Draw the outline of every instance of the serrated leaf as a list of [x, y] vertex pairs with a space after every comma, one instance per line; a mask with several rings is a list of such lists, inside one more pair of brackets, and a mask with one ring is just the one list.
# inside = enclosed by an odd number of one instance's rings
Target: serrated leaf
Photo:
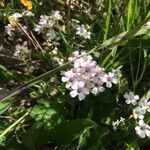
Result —
[[36, 119], [34, 120], [39, 120], [47, 118], [47, 119], [49, 118], [50, 120], [53, 116], [53, 120], [55, 116], [56, 118], [54, 119], [65, 118], [66, 116], [66, 110], [62, 103], [60, 103], [53, 101], [48, 102], [48, 99], [47, 102], [42, 100], [41, 100], [42, 102], [31, 109], [29, 109], [29, 112], [32, 118]]

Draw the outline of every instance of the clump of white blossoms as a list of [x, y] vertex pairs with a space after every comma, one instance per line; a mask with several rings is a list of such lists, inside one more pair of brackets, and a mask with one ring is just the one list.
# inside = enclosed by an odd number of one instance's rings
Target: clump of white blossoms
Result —
[[57, 25], [57, 22], [60, 20], [62, 20], [62, 15], [61, 15], [59, 10], [55, 10], [57, 11], [52, 11], [50, 15], [41, 15], [38, 24], [35, 24], [34, 31], [38, 33], [39, 34], [41, 34], [42, 33], [46, 40], [50, 42], [55, 39], [56, 40], [58, 38], [57, 33], [54, 29], [55, 25]]
[[118, 120], [112, 122], [113, 128], [113, 130], [117, 130], [117, 127], [122, 124], [123, 126], [125, 123], [125, 118], [121, 117], [120, 116], [120, 120], [116, 119]]
[[112, 83], [117, 84], [117, 79], [120, 75], [120, 73], [121, 72], [117, 71], [110, 72], [107, 74], [104, 69], [97, 65], [96, 61], [94, 61], [91, 55], [86, 55], [86, 52], [82, 52], [76, 51], [72, 54], [74, 55], [67, 60], [72, 61], [73, 61], [73, 68], [63, 73], [62, 81], [66, 83], [66, 89], [67, 87], [70, 91], [71, 98], [78, 97], [79, 100], [82, 100], [86, 98], [84, 97], [90, 93], [90, 92], [96, 95], [100, 92], [103, 92], [105, 89], [105, 84], [109, 89], [112, 85]]
[[81, 24], [83, 25], [79, 25], [76, 29], [76, 35], [78, 35], [86, 39], [90, 39], [91, 37], [91, 32], [89, 31], [88, 30], [89, 27], [85, 25]]
[[60, 65], [60, 66], [64, 64], [64, 60], [60, 54], [57, 47], [55, 47], [53, 51], [49, 52], [49, 53], [52, 57], [53, 62], [54, 60], [54, 64], [59, 65]]
[[34, 29], [37, 33], [38, 32], [39, 35], [44, 29], [52, 27], [54, 23], [51, 18], [50, 16], [42, 15], [41, 14], [39, 22], [37, 25], [36, 24]]
[[129, 91], [131, 92], [126, 92], [124, 95], [125, 100], [126, 98], [126, 103], [129, 104], [131, 104], [135, 106], [135, 108], [133, 110], [133, 116], [137, 121], [138, 119], [138, 124], [135, 128], [137, 135], [138, 135], [142, 138], [145, 138], [146, 136], [150, 137], [150, 126], [143, 122], [145, 121], [143, 120], [145, 116], [146, 112], [150, 112], [150, 101], [146, 98], [144, 98], [144, 97], [140, 99], [138, 95], [135, 95], [133, 92]]
[[[5, 26], [5, 31], [9, 36], [13, 36], [13, 31], [17, 30], [16, 29], [16, 27], [15, 27], [10, 23]], [[22, 14], [21, 14], [17, 12], [13, 13], [13, 14], [9, 16], [9, 20], [12, 20], [10, 19], [15, 20], [17, 21], [19, 18], [22, 18]]]
[[26, 61], [27, 58], [30, 52], [30, 50], [28, 48], [27, 41], [24, 41], [23, 44], [18, 44], [15, 46], [15, 50], [13, 56], [21, 60]]
[[[18, 32], [22, 31], [15, 25], [15, 27], [11, 22], [11, 20], [13, 20], [17, 22], [22, 18], [25, 17], [30, 17], [35, 15], [30, 11], [26, 10], [25, 10], [23, 11], [21, 12], [23, 13], [15, 12], [8, 17], [10, 22], [10, 23], [5, 26], [5, 31], [11, 38], [14, 34], [14, 31], [20, 31]], [[24, 25], [21, 25], [24, 30], [25, 30], [28, 28]]]
[[41, 14], [40, 19], [38, 23], [39, 24], [36, 24], [34, 29], [39, 35], [42, 31], [43, 33], [45, 29], [51, 29], [55, 23], [55, 21], [63, 19], [62, 18], [62, 17], [60, 13], [60, 11], [56, 10], [57, 11], [52, 11], [52, 14], [48, 16], [46, 15], [42, 15]]

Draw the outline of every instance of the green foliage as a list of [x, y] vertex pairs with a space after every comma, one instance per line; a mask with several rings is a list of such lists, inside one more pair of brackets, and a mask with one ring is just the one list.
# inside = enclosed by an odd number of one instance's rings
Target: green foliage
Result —
[[[138, 123], [134, 118], [132, 114], [134, 107], [126, 104], [123, 96], [125, 92], [132, 90], [141, 97], [145, 96], [150, 99], [150, 50], [149, 46], [150, 30], [145, 24], [150, 20], [150, 2], [146, 0], [97, 0], [93, 1], [89, 0], [60, 0], [42, 1], [32, 0], [32, 7], [31, 11], [34, 16], [25, 16], [18, 18], [16, 26], [8, 27], [7, 25], [13, 21], [9, 17], [16, 12], [21, 14], [29, 8], [20, 1], [9, 0], [4, 2], [0, 0], [0, 89], [0, 150], [107, 150], [131, 150], [150, 149], [149, 138], [140, 139], [135, 132], [135, 127]], [[67, 60], [75, 50], [84, 51], [93, 56], [99, 66], [104, 68], [108, 72], [118, 68], [121, 70], [122, 77], [118, 78], [118, 84], [106, 89], [96, 95], [90, 94], [82, 101], [71, 97], [69, 91], [61, 80], [62, 72], [72, 68], [72, 61]], [[38, 25], [44, 24], [43, 19], [41, 24], [37, 24], [42, 17], [41, 15], [45, 15], [50, 16], [48, 26], [38, 33], [35, 29]], [[77, 33], [77, 27], [84, 24], [91, 33], [89, 39], [84, 38]], [[125, 118], [125, 122], [118, 125], [115, 131], [113, 123], [121, 118]], [[144, 119], [148, 125], [150, 122], [150, 117], [147, 113]], [[61, 18], [55, 11], [60, 10]], [[11, 36], [6, 29], [10, 29]], [[56, 17], [60, 17], [57, 21]], [[51, 23], [53, 24], [50, 29]]]
[[12, 101], [8, 100], [10, 101], [1, 102], [0, 105], [0, 115], [1, 115], [11, 107], [12, 103]]

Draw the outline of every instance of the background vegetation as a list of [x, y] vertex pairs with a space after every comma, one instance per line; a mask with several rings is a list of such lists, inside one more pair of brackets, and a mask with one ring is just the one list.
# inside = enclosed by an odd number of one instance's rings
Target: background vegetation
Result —
[[[146, 25], [150, 18], [150, 0], [144, 0], [67, 0], [30, 0], [12, 0], [0, 1], [0, 14], [0, 96], [1, 100], [0, 105], [0, 149], [13, 150], [52, 150], [57, 149], [76, 150], [127, 150], [150, 149], [149, 138], [141, 139], [135, 132], [136, 121], [132, 115], [133, 107], [126, 104], [123, 96], [125, 92], [132, 90], [141, 97], [146, 96], [150, 99], [150, 82], [149, 78], [150, 74], [150, 31]], [[120, 68], [122, 75], [117, 84], [110, 88], [106, 88], [104, 92], [96, 95], [90, 94], [83, 101], [79, 101], [78, 98], [72, 98], [69, 93], [69, 90], [65, 88], [65, 84], [61, 81], [62, 73], [72, 67], [68, 62], [68, 58], [75, 50], [85, 51], [93, 56], [99, 66], [104, 67], [107, 72]], [[38, 25], [41, 15], [52, 16], [53, 12], [59, 10], [61, 15], [59, 19], [53, 20], [54, 27], [43, 30], [39, 33], [34, 29]], [[89, 32], [91, 32], [90, 39], [87, 39], [76, 34], [77, 25], [86, 25]], [[20, 18], [16, 20], [10, 17], [12, 14], [17, 12], [21, 14], [28, 9], [34, 14], [30, 16], [24, 15]], [[115, 131], [112, 123], [121, 117], [125, 118], [124, 124], [120, 124]], [[148, 113], [146, 117], [146, 123], [150, 125], [150, 117]], [[8, 34], [9, 29], [8, 24], [12, 25], [10, 34]], [[50, 33], [49, 37], [46, 33]]]

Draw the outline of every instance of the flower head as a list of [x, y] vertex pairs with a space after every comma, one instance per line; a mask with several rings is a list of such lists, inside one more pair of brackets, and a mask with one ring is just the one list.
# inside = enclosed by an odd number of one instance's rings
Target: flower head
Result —
[[137, 118], [141, 119], [144, 119], [144, 115], [146, 112], [146, 110], [139, 106], [137, 106], [137, 107], [133, 109], [133, 115], [135, 119], [139, 119]]
[[146, 28], [149, 29], [150, 29], [150, 22], [149, 20], [146, 24]]
[[141, 99], [140, 100], [138, 103], [139, 106], [143, 108], [142, 109], [148, 110], [149, 112], [150, 102], [147, 100], [149, 99], [143, 98]]
[[21, 3], [29, 10], [33, 9], [32, 8], [32, 1], [30, 0], [20, 0]]
[[105, 82], [107, 87], [110, 88], [111, 88], [113, 83], [116, 84], [117, 84], [117, 79], [114, 73], [113, 72], [109, 72], [109, 73], [104, 75], [102, 79], [103, 81], [104, 82]]
[[57, 11], [52, 11], [52, 18], [55, 20], [61, 20], [62, 19], [62, 15], [61, 15], [59, 10], [55, 10]]
[[44, 29], [48, 29], [52, 27], [54, 24], [54, 22], [51, 18], [51, 16], [43, 15], [41, 15], [40, 18], [40, 20], [38, 24], [36, 24], [34, 30], [40, 34]]
[[85, 83], [81, 81], [77, 82], [77, 81], [73, 84], [72, 89], [73, 89], [70, 93], [71, 97], [74, 97], [78, 96], [79, 100], [83, 100], [85, 97], [85, 95], [89, 94], [89, 92], [87, 88], [85, 87]]
[[150, 126], [146, 124], [145, 124], [143, 120], [140, 120], [138, 124], [139, 124], [139, 125], [135, 127], [135, 128], [137, 135], [138, 135], [142, 138], [145, 138], [146, 136], [150, 137]]
[[132, 103], [131, 104], [135, 106], [137, 104], [137, 100], [139, 100], [139, 96], [134, 94], [134, 93], [130, 91], [131, 92], [126, 92], [124, 95], [125, 100], [126, 98], [126, 103], [128, 104]]
[[[63, 73], [62, 81], [66, 83], [66, 88], [67, 88], [71, 91], [70, 94], [73, 98], [77, 96], [78, 96], [79, 100], [83, 100], [87, 94], [88, 95], [91, 91], [92, 94], [96, 95], [100, 92], [102, 92], [106, 89], [104, 87], [104, 83], [103, 79], [106, 74], [103, 68], [99, 67], [96, 62], [97, 61], [94, 61], [91, 55], [86, 56], [86, 52], [83, 52], [75, 51], [72, 57], [69, 57], [69, 61], [73, 61], [73, 68]], [[111, 79], [110, 83], [116, 83], [115, 80], [116, 80], [116, 76], [113, 76], [113, 79]], [[108, 74], [110, 75], [109, 72]]]
[[82, 25], [77, 27], [76, 30], [76, 35], [78, 35], [86, 39], [90, 39], [91, 37], [91, 32], [87, 31], [87, 30], [86, 26], [82, 24]]

